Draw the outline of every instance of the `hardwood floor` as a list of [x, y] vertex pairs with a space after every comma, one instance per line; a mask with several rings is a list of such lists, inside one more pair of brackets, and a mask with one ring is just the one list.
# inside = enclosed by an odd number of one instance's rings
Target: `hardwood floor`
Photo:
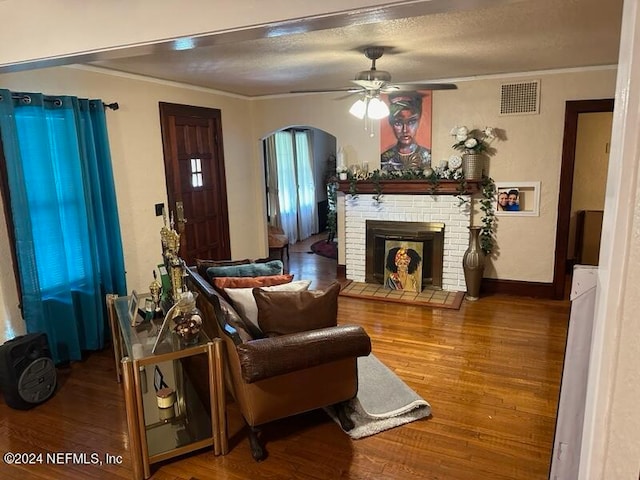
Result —
[[[217, 458], [208, 450], [178, 458], [152, 468], [155, 480], [224, 479], [359, 479], [392, 480], [423, 479], [456, 480], [460, 479], [531, 480], [547, 478], [553, 437], [569, 310], [568, 301], [546, 301], [494, 295], [472, 303], [465, 301], [459, 311], [410, 306], [340, 297], [339, 322], [361, 324], [372, 338], [374, 354], [432, 405], [432, 417], [353, 442], [322, 410], [271, 423], [263, 430], [269, 457], [262, 463], [253, 462], [244, 430], [230, 439], [230, 454]], [[112, 352], [108, 349], [59, 371], [59, 390], [51, 400], [29, 411], [12, 410], [0, 399], [0, 452], [63, 452], [122, 455], [122, 465], [8, 465], [0, 461], [0, 478], [13, 480], [42, 479], [94, 479], [129, 478], [131, 474], [124, 404], [120, 385], [116, 383]], [[335, 278], [335, 261], [307, 253], [308, 245], [303, 244], [292, 247], [289, 270], [298, 278], [314, 279], [313, 288], [323, 288]]]

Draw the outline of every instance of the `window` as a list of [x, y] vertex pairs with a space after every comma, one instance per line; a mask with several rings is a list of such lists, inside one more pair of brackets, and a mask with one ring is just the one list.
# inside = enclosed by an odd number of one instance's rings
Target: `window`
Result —
[[192, 187], [197, 188], [203, 186], [203, 181], [202, 164], [201, 159], [197, 158], [191, 158], [191, 183]]

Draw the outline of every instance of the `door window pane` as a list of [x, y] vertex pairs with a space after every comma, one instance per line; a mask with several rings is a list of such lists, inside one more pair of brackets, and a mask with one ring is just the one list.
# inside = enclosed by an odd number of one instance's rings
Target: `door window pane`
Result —
[[203, 185], [203, 179], [201, 159], [197, 158], [191, 158], [191, 183], [193, 188], [202, 187]]

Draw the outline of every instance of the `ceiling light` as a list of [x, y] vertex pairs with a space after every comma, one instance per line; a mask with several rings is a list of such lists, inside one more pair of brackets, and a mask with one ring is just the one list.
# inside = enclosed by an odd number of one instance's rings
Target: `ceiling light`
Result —
[[367, 108], [367, 102], [361, 99], [358, 99], [351, 107], [349, 111], [349, 113], [358, 118], [359, 119], [363, 119], [368, 109]]
[[379, 97], [375, 97], [370, 99], [367, 110], [367, 116], [372, 119], [379, 120], [388, 116], [390, 112], [388, 107]]
[[363, 99], [358, 99], [350, 108], [349, 113], [360, 119], [378, 120], [387, 117], [389, 114], [389, 109], [385, 102], [380, 99], [378, 94], [374, 96], [367, 96]]

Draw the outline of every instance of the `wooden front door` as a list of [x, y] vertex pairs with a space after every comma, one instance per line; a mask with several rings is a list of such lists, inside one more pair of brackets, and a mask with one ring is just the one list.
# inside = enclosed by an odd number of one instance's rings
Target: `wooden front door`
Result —
[[[207, 259], [230, 259], [228, 211], [222, 137], [221, 112], [215, 109], [174, 104], [160, 102], [160, 111], [166, 180], [169, 210], [175, 219], [178, 231], [182, 231], [180, 255], [188, 265], [194, 265], [196, 258]], [[184, 218], [185, 222], [179, 223]]]

